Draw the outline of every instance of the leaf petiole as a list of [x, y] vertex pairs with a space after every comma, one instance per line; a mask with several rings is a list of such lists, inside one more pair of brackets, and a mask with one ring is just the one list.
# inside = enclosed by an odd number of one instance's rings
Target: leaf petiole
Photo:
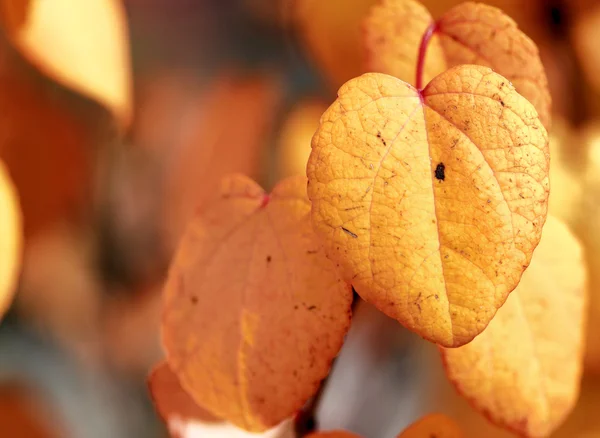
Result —
[[420, 91], [423, 87], [423, 74], [426, 55], [428, 45], [431, 38], [437, 30], [438, 26], [437, 22], [432, 21], [425, 31], [423, 35], [420, 43], [417, 61], [416, 74], [416, 88]]

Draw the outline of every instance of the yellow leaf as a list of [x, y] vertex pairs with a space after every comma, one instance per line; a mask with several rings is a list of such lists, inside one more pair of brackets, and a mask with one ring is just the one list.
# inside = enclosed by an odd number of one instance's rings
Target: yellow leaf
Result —
[[436, 413], [427, 415], [411, 425], [400, 434], [399, 434], [397, 438], [429, 438], [433, 437], [438, 438], [462, 438], [464, 435], [457, 423], [452, 419], [443, 414]]
[[150, 373], [148, 377], [148, 387], [157, 411], [165, 422], [176, 420], [181, 421], [188, 421], [192, 420], [207, 423], [221, 422], [221, 420], [211, 414], [204, 409], [197, 405], [195, 401], [187, 394], [181, 386], [177, 377], [171, 370], [166, 362], [165, 360], [156, 365]]
[[441, 349], [448, 377], [473, 406], [494, 422], [524, 436], [541, 437], [548, 436], [562, 423], [577, 401], [582, 370], [587, 284], [582, 248], [565, 224], [549, 216], [540, 244], [519, 285], [484, 332], [467, 345], [456, 349]]
[[361, 23], [371, 6], [375, 5], [378, 0], [294, 0], [293, 13], [293, 20], [303, 43], [318, 65], [327, 76], [332, 86], [336, 89], [348, 80], [359, 75], [364, 72], [365, 54], [362, 48], [362, 33]]
[[51, 78], [74, 90], [98, 101], [109, 109], [115, 116], [122, 126], [127, 126], [131, 118], [131, 76], [129, 56], [128, 31], [125, 12], [119, 0], [88, 0], [84, 1], [58, 0], [32, 0], [17, 2], [13, 0], [0, 0], [0, 17], [10, 39], [27, 59]]
[[307, 170], [313, 222], [329, 257], [341, 266], [343, 277], [354, 285], [358, 293], [385, 313], [427, 339], [449, 347], [466, 344], [483, 330], [517, 284], [539, 240], [547, 212], [549, 158], [546, 133], [532, 105], [517, 93], [507, 80], [483, 66], [459, 66], [437, 76], [422, 92], [391, 76], [373, 73], [352, 80], [340, 89], [338, 98], [322, 117], [320, 128], [315, 134]]
[[306, 171], [306, 165], [311, 149], [310, 149], [311, 139], [319, 125], [320, 117], [327, 108], [326, 103], [317, 99], [303, 100], [293, 107], [286, 119], [279, 134], [277, 150], [277, 174], [282, 178], [297, 175], [305, 175]]
[[[382, 4], [373, 8], [366, 22], [366, 46], [368, 51], [369, 69], [392, 75], [418, 85], [420, 80], [414, 80], [417, 67], [417, 53], [421, 36], [428, 30], [432, 32], [432, 38], [426, 48], [426, 79], [445, 70], [444, 63], [451, 67], [463, 64], [475, 64], [489, 67], [512, 82], [519, 93], [529, 100], [538, 111], [540, 120], [548, 129], [551, 121], [551, 100], [546, 76], [536, 44], [520, 30], [514, 21], [499, 9], [481, 3], [465, 2], [451, 9], [435, 22], [422, 5], [414, 0], [383, 0]], [[418, 19], [414, 11], [419, 10]]]
[[0, 320], [11, 303], [15, 289], [21, 262], [22, 239], [21, 216], [16, 193], [4, 165], [0, 161], [0, 252], [2, 255], [2, 263], [0, 263]]
[[277, 424], [297, 411], [316, 390], [341, 346], [350, 321], [352, 289], [341, 280], [331, 262], [325, 256], [310, 223], [310, 205], [306, 196], [306, 177], [297, 177], [281, 181], [268, 196], [258, 185], [246, 177], [232, 176], [224, 180], [214, 200], [197, 215], [187, 229], [171, 267], [164, 293], [163, 340], [169, 364], [184, 388], [201, 405], [215, 415], [249, 431], [263, 431]]

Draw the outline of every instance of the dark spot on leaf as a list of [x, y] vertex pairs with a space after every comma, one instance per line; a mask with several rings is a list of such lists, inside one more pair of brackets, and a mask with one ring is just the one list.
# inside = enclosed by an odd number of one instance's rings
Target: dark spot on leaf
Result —
[[271, 262], [272, 258], [269, 254], [266, 258], [267, 263]]
[[192, 303], [193, 304], [197, 304], [198, 300], [197, 296], [193, 295], [192, 295], [190, 299]]
[[443, 163], [439, 163], [436, 168], [435, 171], [435, 176], [437, 179], [442, 181], [445, 180], [445, 166]]
[[307, 310], [311, 311], [317, 308], [315, 305], [312, 305], [308, 307], [307, 306]]
[[359, 237], [354, 233], [347, 229], [343, 227], [342, 226], [342, 230], [347, 234], [354, 238], [355, 238]]

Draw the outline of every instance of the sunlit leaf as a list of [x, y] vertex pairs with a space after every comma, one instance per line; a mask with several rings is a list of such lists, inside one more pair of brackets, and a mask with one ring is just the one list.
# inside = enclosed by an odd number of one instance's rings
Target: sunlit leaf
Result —
[[484, 329], [519, 281], [539, 240], [547, 211], [549, 158], [546, 132], [532, 105], [519, 95], [505, 78], [482, 66], [458, 66], [436, 77], [422, 92], [395, 78], [381, 74], [367, 74], [349, 82], [339, 90], [339, 97], [323, 116], [320, 127], [314, 136], [307, 171], [314, 226], [329, 257], [341, 266], [343, 277], [354, 285], [358, 293], [385, 313], [427, 339], [449, 347], [466, 344]]
[[70, 88], [96, 100], [108, 108], [125, 127], [131, 120], [131, 76], [129, 56], [128, 31], [125, 13], [120, 0], [88, 0], [84, 1], [56, 0], [28, 0], [24, 1], [2, 0], [0, 4], [0, 17], [10, 39], [26, 58], [50, 77]]
[[565, 225], [553, 217], [549, 217], [540, 243], [518, 287], [509, 297], [485, 331], [467, 345], [454, 349], [441, 349], [448, 376], [458, 390], [481, 412], [496, 423], [524, 436], [537, 437], [547, 436], [562, 423], [577, 401], [582, 369], [587, 292], [586, 274], [581, 245]]
[[352, 289], [340, 279], [333, 265], [325, 256], [311, 226], [305, 176], [281, 181], [269, 196], [248, 177], [232, 176], [224, 179], [213, 200], [202, 209], [188, 227], [172, 264], [164, 292], [163, 339], [169, 364], [184, 388], [198, 403], [215, 415], [249, 431], [264, 431], [294, 414], [317, 389], [338, 352], [349, 325]]

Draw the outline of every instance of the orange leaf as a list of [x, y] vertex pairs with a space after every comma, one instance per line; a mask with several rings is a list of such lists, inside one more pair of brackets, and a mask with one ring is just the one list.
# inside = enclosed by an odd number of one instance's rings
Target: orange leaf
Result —
[[188, 421], [192, 420], [196, 421], [212, 423], [222, 421], [201, 407], [189, 396], [181, 386], [176, 376], [171, 370], [166, 362], [165, 360], [156, 365], [148, 377], [148, 386], [155, 406], [158, 412], [165, 422], [169, 423], [173, 419], [184, 421]]
[[190, 224], [171, 267], [164, 293], [163, 340], [169, 364], [186, 390], [200, 404], [214, 414], [248, 431], [263, 431], [277, 424], [297, 411], [316, 390], [341, 346], [350, 321], [351, 288], [339, 278], [332, 263], [325, 257], [311, 227], [305, 177], [286, 179], [277, 185], [270, 196], [250, 179], [237, 175], [225, 178], [216, 197]]
[[466, 65], [453, 68], [438, 76], [422, 91], [390, 76], [376, 73], [366, 74], [349, 82], [340, 89], [338, 98], [322, 117], [320, 127], [313, 138], [312, 150], [307, 168], [313, 223], [329, 257], [341, 265], [343, 277], [354, 285], [358, 293], [388, 315], [427, 339], [446, 346], [459, 346], [467, 343], [483, 330], [517, 284], [539, 240], [547, 211], [549, 158], [546, 132], [531, 104], [518, 94], [506, 79], [486, 67]]
[[[366, 34], [366, 46], [369, 53], [369, 69], [393, 75], [407, 81], [415, 80], [417, 52], [421, 36], [428, 31], [434, 32], [427, 49], [425, 77], [427, 78], [444, 70], [444, 60], [449, 67], [465, 64], [475, 64], [489, 67], [512, 82], [519, 93], [529, 100], [537, 110], [541, 121], [548, 128], [551, 122], [551, 100], [546, 76], [536, 44], [520, 30], [514, 21], [499, 9], [484, 4], [469, 2], [463, 3], [451, 9], [435, 22], [422, 5], [414, 0], [383, 0], [382, 4], [374, 7], [365, 24]], [[406, 23], [400, 27], [399, 22]]]
[[462, 438], [464, 435], [457, 423], [452, 419], [442, 414], [430, 414], [425, 416], [411, 425], [396, 437], [399, 438]]
[[81, 1], [59, 0], [45, 1], [31, 0], [16, 2], [12, 0], [0, 0], [0, 17], [10, 39], [26, 58], [46, 74], [66, 86], [98, 101], [109, 109], [123, 126], [127, 126], [131, 118], [131, 78], [128, 39], [128, 32], [125, 12], [119, 0], [91, 0]]
[[524, 436], [537, 437], [547, 436], [557, 428], [572, 409], [578, 397], [582, 369], [586, 299], [586, 275], [581, 246], [565, 225], [553, 217], [549, 217], [539, 246], [519, 285], [484, 332], [469, 344], [457, 349], [441, 349], [448, 376], [458, 390], [479, 410], [494, 422]]
[[[239, 172], [255, 178], [260, 175], [261, 161], [266, 143], [266, 137], [274, 121], [281, 92], [278, 82], [271, 77], [243, 78], [226, 76], [210, 86], [208, 93], [195, 97], [191, 108], [185, 115], [183, 125], [178, 125], [173, 133], [173, 144], [168, 145], [169, 156], [164, 160], [169, 163], [165, 180], [164, 231], [168, 249], [174, 248], [195, 211], [203, 206], [217, 188], [222, 177], [230, 173]], [[235, 115], [235, 129], [230, 125]]]
[[20, 268], [22, 240], [21, 217], [16, 193], [4, 165], [0, 161], [0, 252], [2, 255], [2, 263], [0, 263], [0, 320], [11, 304]]

